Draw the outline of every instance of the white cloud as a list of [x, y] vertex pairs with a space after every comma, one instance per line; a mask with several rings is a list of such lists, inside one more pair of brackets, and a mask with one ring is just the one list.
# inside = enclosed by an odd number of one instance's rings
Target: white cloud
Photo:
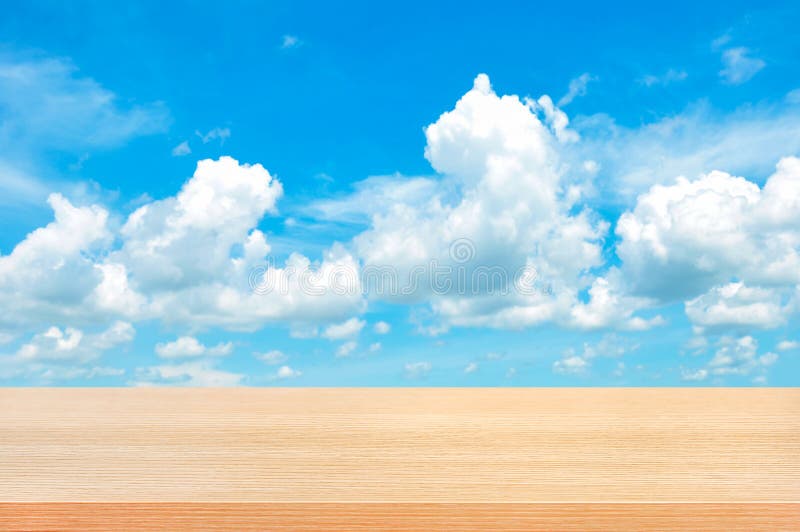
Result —
[[256, 358], [269, 365], [277, 365], [282, 363], [288, 360], [288, 356], [281, 351], [277, 350], [272, 350], [265, 353], [255, 354]]
[[275, 375], [276, 378], [281, 379], [290, 379], [300, 377], [302, 374], [302, 372], [291, 368], [291, 367], [284, 365], [279, 368]]
[[229, 128], [224, 128], [216, 127], [205, 133], [201, 133], [199, 130], [194, 133], [199, 137], [203, 144], [207, 144], [212, 141], [219, 140], [221, 146], [224, 144], [225, 140], [231, 136], [231, 132]]
[[98, 378], [120, 377], [126, 374], [125, 369], [104, 366], [82, 367], [50, 366], [43, 370], [38, 377], [43, 383], [47, 383], [57, 381], [73, 381], [79, 379], [86, 380], [90, 380]]
[[191, 149], [189, 145], [188, 141], [184, 141], [174, 147], [171, 152], [173, 156], [183, 156], [187, 155], [191, 153]]
[[727, 44], [732, 40], [732, 36], [729, 30], [716, 38], [711, 42], [711, 46], [712, 50], [718, 50]]
[[[479, 74], [470, 91], [426, 129], [425, 155], [437, 175], [432, 177], [383, 176], [356, 184], [353, 194], [314, 204], [307, 209], [326, 221], [362, 224], [367, 228], [346, 244], [334, 243], [317, 261], [293, 252], [280, 266], [270, 260], [272, 239], [258, 228], [265, 216], [275, 216], [283, 185], [260, 164], [244, 165], [229, 157], [199, 161], [196, 171], [175, 196], [145, 202], [121, 223], [103, 207], [70, 202], [60, 193], [49, 197], [55, 221], [34, 231], [0, 260], [0, 329], [42, 331], [42, 323], [59, 325], [48, 338], [55, 346], [86, 342], [74, 332], [119, 318], [128, 321], [155, 320], [189, 326], [252, 330], [277, 322], [292, 327], [292, 332], [342, 341], [357, 337], [367, 322], [358, 318], [367, 306], [359, 274], [369, 267], [392, 266], [403, 280], [417, 267], [429, 268], [434, 263], [474, 273], [480, 265], [496, 265], [508, 273], [534, 272], [537, 290], [503, 292], [492, 278], [475, 289], [439, 291], [427, 275], [411, 293], [380, 292], [373, 299], [420, 304], [418, 329], [434, 335], [455, 327], [523, 328], [548, 323], [574, 328], [642, 330], [665, 322], [649, 308], [681, 301], [698, 334], [731, 327], [738, 333], [781, 325], [800, 307], [800, 158], [785, 157], [760, 188], [758, 175], [749, 180], [718, 171], [699, 175], [721, 163], [747, 167], [778, 152], [800, 151], [800, 111], [777, 106], [735, 111], [730, 117], [703, 122], [704, 112], [684, 113], [632, 131], [610, 125], [607, 138], [597, 134], [602, 118], [583, 118], [580, 136], [570, 128], [568, 116], [545, 95], [534, 101], [495, 93], [487, 76]], [[633, 193], [644, 191], [616, 225], [618, 265], [608, 268], [607, 222], [587, 206], [605, 174], [614, 176]], [[204, 361], [193, 364], [155, 366], [141, 371], [142, 380], [187, 382], [241, 379]], [[208, 356], [230, 349], [230, 343], [208, 348], [190, 336], [156, 347], [161, 357]], [[595, 355], [570, 353], [552, 367], [563, 373], [586, 371]], [[731, 366], [740, 375], [746, 362], [729, 365], [717, 362], [705, 369], [710, 376]], [[200, 136], [204, 142], [228, 138], [230, 131], [218, 128]], [[339, 346], [338, 356], [347, 356], [357, 348], [352, 339]], [[427, 374], [430, 363], [412, 363], [410, 373]], [[390, 325], [380, 321], [372, 328], [377, 335], [389, 333]], [[773, 358], [769, 353], [756, 359], [755, 373]], [[463, 256], [452, 253], [454, 241], [462, 245]], [[318, 290], [308, 290], [307, 279], [316, 278]]]
[[561, 359], [553, 363], [553, 372], [561, 374], [568, 374], [577, 375], [585, 373], [586, 370], [589, 364], [587, 360], [577, 355], [573, 355]]
[[[429, 270], [413, 292], [398, 295], [386, 289], [377, 297], [412, 302], [428, 301], [437, 323], [421, 325], [422, 330], [443, 331], [452, 326], [519, 328], [550, 321], [569, 322], [569, 309], [577, 300], [577, 292], [587, 280], [588, 270], [602, 263], [601, 240], [609, 226], [587, 210], [570, 213], [572, 199], [562, 196], [562, 166], [558, 161], [559, 132], [566, 126], [551, 115], [552, 132], [537, 116], [540, 105], [527, 105], [515, 96], [497, 96], [491, 87], [488, 77], [482, 74], [476, 78], [472, 89], [459, 100], [454, 108], [425, 129], [427, 141], [425, 156], [441, 177], [435, 190], [424, 197], [407, 203], [401, 195], [386, 212], [374, 214], [370, 228], [355, 238], [353, 243], [366, 269], [392, 265], [401, 281], [413, 278], [412, 271], [432, 265], [463, 266], [470, 272], [482, 264], [498, 265], [511, 275], [525, 267], [536, 271], [540, 278], [559, 286], [552, 294], [542, 290], [532, 294], [506, 293], [483, 286], [475, 293], [439, 293], [432, 284]], [[472, 260], [462, 263], [454, 259], [450, 248], [454, 241], [465, 243], [475, 252]]]
[[655, 184], [672, 184], [678, 175], [693, 180], [715, 169], [724, 170], [732, 174], [749, 176], [760, 181], [773, 171], [775, 162], [788, 155], [800, 155], [800, 106], [785, 102], [745, 105], [728, 113], [714, 108], [708, 102], [702, 101], [690, 105], [682, 112], [631, 128], [618, 125], [606, 114], [575, 118], [570, 125], [581, 135], [581, 142], [570, 146], [565, 156], [573, 168], [586, 159], [595, 160], [602, 169], [602, 179], [593, 181], [590, 189], [592, 202], [628, 205]]
[[390, 211], [395, 205], [413, 205], [423, 203], [440, 192], [439, 188], [440, 184], [435, 180], [423, 177], [407, 177], [399, 175], [391, 176], [373, 176], [352, 185], [353, 190], [349, 195], [332, 198], [320, 199], [313, 202], [302, 211], [320, 220], [354, 224], [368, 224], [374, 216], [379, 216]]
[[349, 341], [339, 346], [336, 352], [336, 357], [345, 357], [350, 356], [357, 347], [357, 342], [353, 341]]
[[366, 324], [366, 322], [357, 318], [351, 318], [344, 322], [328, 326], [322, 333], [322, 337], [332, 340], [340, 340], [357, 336]]
[[682, 380], [687, 381], [701, 381], [706, 379], [708, 375], [708, 371], [706, 369], [702, 369], [690, 370], [683, 368], [681, 371], [681, 376]]
[[655, 326], [663, 325], [665, 320], [659, 315], [647, 319], [633, 315], [636, 310], [647, 305], [646, 299], [627, 296], [622, 293], [618, 284], [616, 271], [612, 270], [613, 283], [602, 277], [596, 278], [588, 291], [588, 302], [575, 304], [571, 310], [572, 325], [582, 329], [599, 329], [613, 327], [629, 330], [645, 330]]
[[[736, 321], [768, 320], [776, 317], [773, 307], [777, 303], [768, 292], [743, 287], [770, 286], [771, 290], [792, 291], [800, 281], [800, 230], [800, 159], [784, 158], [762, 188], [746, 179], [715, 171], [693, 181], [680, 177], [673, 186], [656, 185], [639, 197], [634, 211], [624, 213], [619, 219], [616, 231], [618, 236], [617, 253], [622, 260], [622, 277], [633, 293], [666, 301], [696, 298], [718, 286], [715, 292], [689, 303], [687, 308], [694, 318], [714, 325]], [[742, 317], [740, 312], [723, 308], [717, 300], [728, 294], [726, 305], [755, 304], [754, 299], [760, 300], [759, 316]], [[744, 284], [725, 287], [732, 278]]]
[[407, 377], [413, 379], [422, 378], [426, 376], [431, 372], [432, 366], [429, 362], [425, 361], [417, 362], [409, 363], [405, 364], [404, 368]]
[[375, 333], [380, 335], [384, 335], [389, 333], [391, 329], [391, 325], [384, 321], [379, 321], [375, 323], [373, 328]]
[[375, 342], [371, 344], [370, 343], [369, 350], [371, 353], [376, 353], [380, 351], [382, 347], [381, 343], [379, 342]]
[[116, 316], [127, 320], [156, 319], [172, 323], [252, 330], [271, 322], [311, 323], [336, 320], [363, 311], [365, 303], [360, 287], [357, 260], [340, 245], [333, 245], [317, 263], [299, 254], [291, 254], [282, 267], [266, 261], [271, 248], [256, 224], [267, 214], [274, 214], [283, 186], [260, 165], [241, 165], [230, 157], [200, 161], [193, 177], [187, 181], [176, 196], [144, 203], [129, 216], [119, 231], [109, 225], [109, 212], [98, 206], [78, 207], [57, 193], [49, 198], [56, 220], [32, 232], [7, 255], [0, 255], [0, 309], [0, 328], [39, 327], [42, 321], [97, 324]]
[[55, 220], [46, 226], [34, 230], [7, 255], [0, 255], [0, 308], [5, 309], [0, 318], [0, 325], [15, 326], [39, 323], [46, 320], [55, 321], [66, 316], [87, 318], [96, 311], [89, 305], [83, 305], [102, 278], [91, 258], [112, 239], [107, 224], [109, 215], [106, 210], [96, 206], [86, 207], [76, 207], [60, 194], [51, 194], [48, 201], [54, 212]]
[[99, 359], [107, 351], [131, 342], [135, 335], [135, 328], [129, 323], [117, 320], [105, 329], [94, 333], [86, 333], [82, 330], [70, 327], [60, 328], [54, 325], [42, 332], [35, 334], [25, 343], [20, 346], [14, 354], [0, 355], [0, 378], [9, 378], [22, 375], [34, 380], [45, 381], [68, 379], [72, 375], [76, 378], [93, 378], [99, 376], [110, 376], [97, 369], [93, 371], [88, 368], [75, 366]]
[[748, 81], [767, 65], [762, 59], [750, 57], [751, 51], [745, 47], [735, 47], [723, 51], [722, 56], [722, 60], [724, 67], [719, 73], [725, 82], [735, 85]]
[[560, 143], [572, 143], [580, 140], [578, 133], [569, 128], [569, 120], [566, 114], [562, 110], [555, 106], [549, 96], [543, 95], [536, 101], [530, 100], [526, 100], [526, 104], [533, 109], [543, 113], [545, 121], [554, 134]]
[[139, 386], [158, 385], [210, 387], [227, 387], [240, 385], [244, 379], [243, 375], [216, 369], [213, 362], [208, 360], [200, 360], [174, 365], [160, 365], [137, 369], [137, 380], [132, 383]]
[[156, 344], [155, 350], [159, 357], [171, 359], [176, 358], [186, 358], [208, 356], [227, 356], [232, 352], [233, 346], [232, 342], [220, 343], [212, 347], [208, 347], [201, 343], [196, 338], [189, 336], [183, 336], [171, 342]]
[[[341, 314], [359, 312], [364, 306], [359, 288], [356, 261], [340, 246], [331, 248], [320, 263], [313, 264], [307, 257], [292, 253], [283, 267], [267, 264], [266, 257], [270, 250], [265, 235], [255, 227], [263, 216], [276, 212], [276, 202], [282, 194], [282, 185], [260, 165], [241, 165], [229, 156], [218, 159], [200, 161], [194, 176], [185, 184], [177, 196], [147, 203], [131, 214], [121, 230], [122, 248], [111, 255], [114, 260], [127, 265], [131, 281], [137, 290], [149, 296], [150, 311], [167, 321], [248, 329], [257, 328], [267, 322], [283, 320], [311, 321], [340, 318]], [[241, 248], [241, 256], [231, 258], [231, 249]], [[337, 291], [344, 281], [348, 290]]]
[[465, 374], [469, 374], [473, 373], [477, 371], [479, 367], [477, 363], [473, 362], [469, 362], [465, 367], [463, 371]]
[[657, 85], [664, 86], [670, 85], [670, 84], [686, 80], [688, 76], [687, 72], [681, 70], [669, 69], [661, 75], [644, 75], [639, 82], [648, 87], [657, 86]]
[[575, 98], [586, 94], [588, 84], [592, 81], [595, 81], [597, 78], [588, 73], [584, 73], [579, 76], [571, 80], [569, 84], [569, 89], [567, 93], [560, 98], [557, 105], [561, 107], [565, 106], [572, 102]]
[[789, 351], [793, 350], [800, 349], [800, 342], [796, 341], [785, 340], [778, 343], [777, 348], [778, 351]]
[[720, 341], [720, 346], [708, 364], [708, 369], [711, 374], [720, 376], [731, 375], [746, 376], [757, 370], [767, 368], [777, 361], [779, 355], [768, 353], [758, 356], [758, 342], [750, 336], [745, 336], [740, 338], [723, 337]]
[[130, 342], [136, 333], [133, 327], [130, 323], [120, 321], [113, 324], [106, 330], [96, 334], [86, 335], [80, 330], [68, 327], [63, 330], [54, 326], [41, 333], [34, 336], [30, 342], [21, 346], [14, 357], [21, 361], [56, 361], [60, 360], [75, 361], [84, 361], [96, 359], [105, 351], [119, 344]]
[[114, 256], [126, 265], [140, 287], [145, 289], [176, 288], [215, 280], [235, 266], [230, 260], [230, 250], [236, 243], [244, 247], [243, 261], [263, 260], [269, 249], [262, 233], [254, 227], [265, 214], [276, 212], [276, 203], [283, 193], [282, 185], [262, 165], [241, 165], [231, 157], [222, 157], [218, 160], [203, 160], [199, 162], [193, 177], [185, 183], [177, 196], [148, 203], [140, 207], [130, 215], [120, 232], [124, 240], [122, 250]]
[[719, 339], [716, 350], [704, 368], [689, 369], [681, 368], [682, 380], [697, 381], [703, 380], [710, 376], [720, 377], [733, 376], [745, 377], [756, 373], [753, 383], [765, 383], [768, 368], [777, 362], [779, 356], [771, 351], [762, 355], [758, 354], [758, 341], [751, 336], [747, 335], [739, 337], [724, 336]]
[[552, 368], [555, 373], [578, 375], [586, 374], [591, 367], [592, 360], [598, 357], [618, 358], [639, 348], [639, 344], [634, 343], [627, 339], [620, 337], [612, 333], [604, 335], [598, 342], [593, 344], [585, 342], [580, 353], [571, 348], [565, 351], [562, 359], [558, 360], [554, 362]]
[[731, 326], [742, 326], [764, 328], [768, 329], [778, 327], [785, 322], [786, 309], [782, 308], [779, 294], [772, 290], [746, 287], [743, 283], [739, 282], [714, 287], [707, 292], [685, 303], [686, 314], [693, 324], [708, 329]]

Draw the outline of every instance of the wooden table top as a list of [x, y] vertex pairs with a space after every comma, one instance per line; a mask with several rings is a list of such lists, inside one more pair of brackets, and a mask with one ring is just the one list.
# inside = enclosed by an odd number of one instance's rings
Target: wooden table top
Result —
[[0, 528], [49, 528], [61, 523], [84, 529], [116, 523], [115, 528], [143, 528], [169, 522], [180, 528], [208, 527], [273, 529], [314, 527], [324, 529], [384, 528], [418, 530], [449, 526], [575, 530], [630, 521], [628, 529], [675, 526], [695, 520], [693, 530], [733, 530], [740, 524], [760, 528], [800, 529], [800, 389], [548, 388], [319, 389], [7, 388], [0, 391]]

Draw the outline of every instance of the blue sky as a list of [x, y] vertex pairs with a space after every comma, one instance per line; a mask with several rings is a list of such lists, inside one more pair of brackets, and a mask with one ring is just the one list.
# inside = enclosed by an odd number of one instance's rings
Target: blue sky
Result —
[[[102, 2], [28, 2], [5, 6], [0, 32], [0, 385], [507, 386], [799, 385], [800, 345], [800, 40], [795, 36], [800, 10], [793, 2], [707, 4], [535, 6], [529, 3], [405, 3], [401, 5], [235, 2], [226, 7], [204, 2], [140, 2], [122, 7]], [[429, 275], [440, 266], [450, 281], [475, 278], [481, 267], [504, 274], [496, 284], [438, 290]], [[419, 267], [422, 281], [403, 293], [365, 282], [365, 272], [388, 268], [400, 282]], [[304, 271], [320, 285], [304, 286]], [[522, 271], [527, 291], [515, 284]]]

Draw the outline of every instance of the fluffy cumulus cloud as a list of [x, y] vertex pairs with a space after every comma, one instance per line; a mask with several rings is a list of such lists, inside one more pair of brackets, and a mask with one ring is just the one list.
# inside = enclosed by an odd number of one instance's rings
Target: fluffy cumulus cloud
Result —
[[103, 297], [96, 297], [95, 289], [102, 284], [103, 274], [99, 252], [111, 243], [112, 235], [108, 227], [109, 212], [98, 206], [78, 207], [59, 194], [51, 194], [48, 201], [54, 213], [54, 220], [46, 226], [34, 230], [7, 255], [0, 255], [0, 305], [4, 310], [0, 315], [0, 328], [22, 327], [28, 325], [37, 325], [42, 321], [56, 321], [60, 319], [83, 320], [104, 310]]
[[687, 315], [693, 323], [705, 329], [711, 329], [719, 327], [738, 326], [764, 328], [776, 328], [784, 323], [788, 312], [781, 304], [781, 300], [777, 291], [757, 288], [749, 288], [740, 282], [735, 282], [713, 288], [704, 294], [686, 302], [685, 306]]
[[[408, 293], [383, 287], [379, 297], [429, 302], [438, 323], [433, 329], [442, 331], [451, 326], [525, 327], [551, 321], [570, 323], [570, 307], [576, 303], [578, 292], [591, 281], [587, 272], [603, 263], [601, 249], [609, 225], [590, 210], [575, 208], [576, 190], [564, 176], [559, 151], [567, 127], [549, 98], [536, 102], [513, 96], [497, 96], [486, 75], [480, 75], [455, 107], [426, 128], [426, 157], [442, 179], [425, 201], [406, 202], [399, 196], [386, 211], [372, 216], [371, 228], [354, 238], [355, 248], [366, 269], [391, 265], [399, 274], [400, 286], [415, 278], [415, 291]], [[464, 272], [471, 285], [454, 286], [447, 291], [434, 284], [434, 265]], [[528, 290], [516, 290], [514, 284], [518, 272], [528, 272], [538, 285]], [[487, 264], [496, 268], [480, 272]]]
[[379, 321], [375, 323], [373, 328], [375, 333], [381, 335], [388, 334], [391, 330], [391, 325], [384, 321]]
[[366, 324], [366, 322], [357, 318], [352, 318], [344, 322], [330, 325], [323, 331], [322, 336], [325, 338], [332, 340], [340, 340], [357, 336]]
[[759, 353], [758, 341], [751, 336], [747, 335], [740, 337], [723, 336], [719, 339], [717, 348], [714, 353], [703, 368], [687, 369], [682, 369], [682, 376], [684, 380], [695, 381], [701, 381], [710, 376], [718, 377], [733, 376], [745, 377], [752, 376], [755, 383], [765, 383], [768, 368], [777, 362], [779, 356], [773, 352]]
[[[335, 321], [362, 311], [365, 306], [359, 285], [357, 260], [341, 246], [332, 246], [318, 263], [294, 252], [282, 266], [266, 261], [271, 247], [257, 226], [262, 218], [276, 214], [276, 203], [282, 194], [282, 184], [260, 165], [241, 164], [229, 157], [200, 161], [194, 174], [175, 196], [145, 203], [121, 221], [99, 205], [76, 205], [60, 194], [52, 194], [48, 201], [54, 213], [54, 221], [31, 232], [0, 260], [0, 332], [17, 336], [35, 332], [43, 323], [55, 323], [62, 327], [97, 327], [114, 320], [136, 321], [154, 319], [186, 327], [216, 327], [253, 330], [270, 323]], [[195, 365], [161, 366], [150, 371], [141, 381], [158, 380], [204, 382], [214, 380], [217, 370], [204, 361]], [[157, 346], [159, 356], [170, 358], [227, 354], [231, 346], [205, 347], [190, 336]]]
[[299, 377], [303, 374], [301, 371], [294, 369], [289, 366], [284, 365], [279, 368], [275, 374], [276, 379], [291, 379]]
[[54, 380], [73, 378], [92, 378], [102, 376], [115, 376], [121, 374], [119, 369], [98, 367], [88, 368], [85, 364], [96, 361], [106, 352], [132, 342], [135, 335], [135, 328], [128, 322], [118, 321], [113, 323], [107, 328], [98, 332], [86, 333], [82, 330], [71, 327], [60, 328], [54, 325], [32, 336], [28, 342], [24, 343], [13, 353], [4, 355], [0, 354], [0, 378], [25, 377], [34, 381], [45, 383]]
[[216, 160], [200, 161], [194, 174], [176, 196], [144, 204], [128, 216], [117, 233], [109, 227], [109, 212], [100, 206], [77, 207], [56, 193], [48, 199], [55, 216], [54, 222], [32, 232], [7, 255], [0, 256], [0, 305], [17, 310], [3, 314], [0, 324], [7, 328], [52, 318], [67, 321], [99, 321], [114, 315], [128, 319], [156, 318], [177, 323], [252, 329], [273, 321], [333, 319], [363, 309], [355, 259], [341, 247], [333, 247], [318, 264], [299, 254], [292, 254], [283, 267], [265, 264], [270, 247], [257, 225], [264, 216], [274, 213], [283, 187], [263, 166], [240, 164], [229, 156]]
[[680, 177], [672, 186], [655, 186], [639, 198], [634, 209], [621, 215], [617, 227], [617, 253], [622, 261], [623, 282], [630, 293], [663, 302], [683, 300], [690, 318], [699, 326], [746, 325], [769, 327], [782, 323], [783, 306], [795, 294], [800, 275], [800, 158], [785, 158], [778, 163], [777, 168], [762, 188], [746, 179], [715, 171], [692, 181]]
[[211, 347], [206, 346], [193, 337], [189, 336], [183, 336], [171, 342], [157, 344], [155, 350], [159, 357], [168, 359], [177, 358], [186, 358], [206, 356], [225, 356], [230, 354], [233, 349], [233, 344], [229, 342], [225, 343], [220, 343]]

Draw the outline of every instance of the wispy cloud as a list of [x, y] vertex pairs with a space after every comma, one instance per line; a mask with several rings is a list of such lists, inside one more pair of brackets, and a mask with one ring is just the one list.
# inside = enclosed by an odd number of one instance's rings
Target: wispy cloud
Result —
[[210, 142], [215, 140], [219, 140], [220, 145], [224, 144], [225, 140], [231, 136], [231, 130], [227, 128], [216, 127], [205, 133], [196, 130], [195, 134], [199, 137], [203, 144], [206, 144]]
[[649, 74], [642, 77], [639, 81], [642, 84], [648, 87], [669, 85], [674, 83], [686, 80], [688, 76], [687, 71], [672, 69], [670, 69], [662, 74], [658, 75]]
[[415, 379], [420, 378], [427, 376], [430, 372], [432, 368], [431, 363], [426, 361], [407, 363], [404, 367], [406, 375], [409, 378]]
[[282, 36], [281, 45], [281, 49], [287, 49], [296, 48], [302, 45], [302, 41], [295, 35], [290, 34], [286, 34]]
[[179, 144], [173, 148], [171, 152], [173, 156], [183, 156], [187, 155], [191, 153], [191, 149], [189, 145], [188, 141], [184, 141]]
[[81, 74], [78, 69], [70, 60], [23, 53], [0, 53], [0, 182], [0, 197], [17, 202], [41, 201], [50, 185], [41, 182], [39, 176], [47, 167], [45, 155], [53, 151], [79, 154], [84, 158], [89, 151], [118, 147], [135, 137], [166, 132], [172, 119], [164, 103], [125, 104], [116, 94], [92, 78]]
[[751, 52], [747, 47], [737, 47], [723, 51], [722, 56], [722, 60], [724, 67], [719, 73], [725, 82], [732, 85], [737, 85], [747, 82], [766, 66], [766, 62], [761, 59], [750, 56]]
[[139, 386], [147, 386], [164, 385], [175, 386], [225, 387], [241, 385], [244, 375], [216, 369], [214, 361], [202, 360], [173, 365], [160, 365], [137, 369], [136, 378], [131, 384]]
[[288, 360], [288, 356], [280, 350], [272, 350], [265, 353], [256, 353], [255, 355], [257, 359], [269, 365], [275, 365], [280, 364]]
[[597, 78], [588, 73], [584, 73], [579, 76], [571, 80], [569, 84], [568, 92], [558, 100], [557, 105], [560, 107], [566, 106], [570, 103], [577, 97], [585, 95], [587, 91], [587, 87], [590, 82], [597, 80]]
[[357, 347], [357, 342], [353, 341], [349, 341], [339, 346], [336, 352], [336, 356], [341, 358], [342, 357], [348, 357], [354, 352]]

